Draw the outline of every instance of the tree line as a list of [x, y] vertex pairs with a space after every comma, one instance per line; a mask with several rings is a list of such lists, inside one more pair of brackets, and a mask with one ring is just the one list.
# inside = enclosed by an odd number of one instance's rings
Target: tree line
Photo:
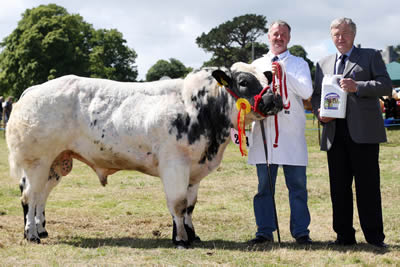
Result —
[[[136, 63], [137, 53], [129, 47], [121, 32], [115, 29], [95, 29], [78, 14], [71, 14], [64, 8], [55, 4], [49, 4], [26, 10], [23, 14], [16, 29], [0, 43], [0, 95], [13, 95], [18, 98], [26, 88], [64, 75], [71, 74], [89, 77], [104, 78], [120, 81], [137, 81], [138, 73]], [[265, 40], [258, 40], [268, 32], [266, 17], [261, 15], [247, 14], [232, 19], [212, 29], [207, 33], [203, 33], [195, 40], [197, 45], [206, 52], [211, 54], [210, 60], [204, 62], [203, 66], [229, 67], [235, 62], [239, 61], [251, 63], [252, 58], [257, 58], [268, 52], [268, 47]], [[146, 75], [146, 81], [154, 81], [166, 76], [173, 78], [185, 77], [192, 69], [176, 59], [170, 57], [169, 61], [162, 59], [156, 62], [148, 71]], [[292, 54], [302, 57], [308, 62], [313, 73], [314, 63], [307, 58], [307, 52], [299, 44], [288, 48]]]

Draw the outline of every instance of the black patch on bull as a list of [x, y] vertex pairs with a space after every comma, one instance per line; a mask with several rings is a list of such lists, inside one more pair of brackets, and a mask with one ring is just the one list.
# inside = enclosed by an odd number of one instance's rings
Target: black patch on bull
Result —
[[193, 204], [192, 206], [187, 207], [187, 214], [189, 214], [189, 215], [193, 213], [194, 208]]
[[[29, 209], [28, 204], [21, 201], [22, 209], [23, 207], [24, 223], [24, 228], [25, 228], [27, 220], [27, 216], [26, 218]], [[19, 186], [21, 193], [21, 197], [23, 194], [23, 192], [26, 186], [26, 177], [23, 177], [20, 182]], [[24, 238], [26, 238], [26, 234], [24, 231]]]
[[21, 181], [20, 182], [19, 187], [21, 194], [21, 196], [23, 192], [26, 185], [26, 177], [22, 177]]
[[[231, 123], [229, 115], [229, 110], [228, 97], [227, 93], [223, 92], [217, 97], [207, 96], [207, 91], [204, 87], [198, 92], [197, 96], [191, 99], [198, 111], [197, 122], [190, 124], [191, 120], [187, 113], [181, 114], [183, 113], [177, 114], [176, 118], [171, 123], [171, 128], [169, 132], [171, 135], [175, 130], [177, 140], [181, 139], [184, 134], [187, 135], [189, 146], [199, 140], [203, 135], [208, 141], [207, 147], [203, 154], [202, 158], [199, 160], [199, 164], [204, 164], [206, 160], [211, 161], [218, 152], [220, 145], [224, 143], [230, 134]], [[207, 101], [202, 101], [203, 97], [207, 97]]]
[[54, 178], [58, 181], [60, 179], [60, 175], [56, 172], [55, 172], [54, 168], [51, 167], [50, 170], [48, 178], [48, 180], [54, 179]]

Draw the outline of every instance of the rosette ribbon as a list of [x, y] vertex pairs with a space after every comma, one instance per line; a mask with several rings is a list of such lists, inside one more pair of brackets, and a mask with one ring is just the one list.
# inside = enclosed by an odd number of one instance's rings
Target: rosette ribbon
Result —
[[247, 151], [246, 144], [245, 123], [245, 117], [251, 110], [251, 105], [247, 99], [243, 98], [239, 98], [236, 102], [236, 106], [239, 112], [238, 113], [237, 122], [238, 128], [239, 144], [239, 148], [242, 155], [242, 156], [246, 156], [248, 155]]

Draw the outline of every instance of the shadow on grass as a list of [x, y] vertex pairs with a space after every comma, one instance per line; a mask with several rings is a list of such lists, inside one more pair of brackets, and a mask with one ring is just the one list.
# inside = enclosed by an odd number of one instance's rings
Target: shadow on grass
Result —
[[[270, 243], [253, 246], [246, 243], [248, 242], [240, 242], [225, 240], [208, 240], [194, 243], [190, 247], [190, 249], [215, 249], [226, 250], [249, 251], [270, 251], [282, 248], [293, 250], [302, 250], [313, 251], [326, 250], [342, 252], [371, 252], [377, 254], [384, 254], [393, 250], [400, 250], [400, 245], [390, 245], [388, 249], [380, 249], [365, 243], [360, 243], [353, 246], [344, 246], [330, 245], [329, 242], [315, 242], [311, 245], [299, 245], [294, 242]], [[62, 240], [55, 243], [59, 243], [82, 248], [98, 248], [103, 246], [126, 247], [144, 249], [167, 248], [175, 248], [171, 240], [166, 238], [150, 239], [135, 238], [131, 237], [111, 238], [87, 238], [75, 237], [68, 240]]]

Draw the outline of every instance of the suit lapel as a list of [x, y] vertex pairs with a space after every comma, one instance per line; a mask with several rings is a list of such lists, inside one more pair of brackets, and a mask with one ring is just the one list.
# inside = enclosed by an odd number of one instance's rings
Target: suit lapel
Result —
[[350, 74], [352, 70], [355, 66], [357, 63], [359, 59], [360, 55], [359, 49], [355, 47], [352, 52], [349, 58], [344, 71], [343, 73], [343, 77], [351, 77]]
[[323, 69], [325, 74], [332, 74], [336, 73], [335, 69], [336, 61], [336, 54], [329, 56], [326, 60]]

